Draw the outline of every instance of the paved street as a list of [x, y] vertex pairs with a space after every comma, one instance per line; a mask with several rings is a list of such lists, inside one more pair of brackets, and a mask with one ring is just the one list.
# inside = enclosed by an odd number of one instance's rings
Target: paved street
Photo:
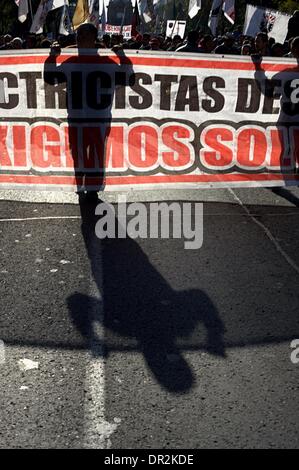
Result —
[[[291, 341], [299, 336], [299, 189], [248, 189], [185, 191], [130, 192], [127, 201], [195, 201], [204, 203], [204, 242], [200, 250], [184, 250], [184, 239], [123, 239], [99, 240], [95, 235], [95, 205], [78, 203], [77, 196], [71, 193], [0, 191], [0, 338], [3, 342], [0, 385], [0, 447], [45, 448], [173, 448], [299, 448], [299, 365], [291, 362]], [[34, 361], [37, 368], [22, 371], [19, 362], [22, 358]], [[116, 202], [117, 193], [105, 194], [106, 201]]]

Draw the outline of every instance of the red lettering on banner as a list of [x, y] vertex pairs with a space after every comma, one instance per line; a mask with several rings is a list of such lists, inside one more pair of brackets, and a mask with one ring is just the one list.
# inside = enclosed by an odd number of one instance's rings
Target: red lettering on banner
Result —
[[256, 169], [261, 168], [264, 164], [266, 159], [267, 151], [267, 140], [264, 131], [259, 129], [251, 128], [247, 128], [240, 131], [238, 135], [237, 146], [237, 161], [239, 166], [250, 169]]
[[33, 167], [41, 168], [60, 167], [61, 165], [60, 133], [54, 126], [48, 125], [39, 125], [32, 128], [31, 133], [31, 159]]
[[269, 126], [265, 128], [255, 125], [245, 125], [235, 129], [227, 124], [210, 125], [202, 130], [200, 137], [200, 165], [195, 161], [194, 132], [192, 125], [173, 123], [165, 123], [160, 127], [146, 122], [129, 124], [120, 122], [110, 127], [105, 125], [85, 126], [81, 124], [63, 124], [59, 127], [54, 123], [43, 124], [12, 123], [0, 126], [0, 170], [7, 169], [8, 174], [11, 170], [34, 169], [43, 173], [54, 170], [57, 175], [67, 169], [71, 174], [75, 170], [87, 170], [91, 173], [104, 168], [107, 173], [126, 172], [127, 177], [130, 169], [132, 177], [137, 170], [145, 176], [154, 169], [169, 175], [183, 169], [188, 176], [188, 168], [195, 164], [201, 169], [213, 170], [219, 174], [234, 168], [234, 172], [242, 169], [242, 173], [253, 171], [275, 172], [293, 168], [295, 161], [299, 162], [299, 127]]
[[12, 129], [13, 131], [13, 138], [14, 160], [14, 166], [21, 167], [25, 167], [27, 166], [26, 143], [26, 127], [23, 125], [14, 125]]
[[97, 168], [102, 169], [104, 165], [104, 141], [101, 129], [101, 127], [98, 126], [94, 127], [83, 127], [82, 130], [83, 135], [82, 136], [83, 146], [82, 144], [83, 158], [83, 167], [87, 169]]
[[190, 139], [191, 137], [189, 128], [178, 125], [172, 125], [165, 127], [162, 131], [162, 142], [173, 151], [171, 152], [162, 152], [163, 161], [166, 166], [175, 168], [186, 167], [192, 163], [192, 158], [190, 148], [190, 146], [183, 142], [177, 139]]
[[125, 165], [124, 152], [124, 126], [112, 126], [109, 130], [106, 140], [106, 163], [105, 165], [107, 170], [124, 169]]
[[7, 142], [8, 126], [0, 126], [0, 166], [6, 167], [7, 166], [12, 166], [12, 163], [10, 159], [7, 147]]
[[228, 142], [233, 143], [234, 137], [233, 130], [226, 128], [216, 128], [212, 127], [214, 128], [209, 128], [203, 132], [202, 143], [204, 146], [208, 146], [212, 150], [208, 150], [204, 147], [200, 152], [201, 159], [203, 160], [203, 164], [209, 168], [227, 169], [231, 167], [233, 163], [233, 150], [222, 142]]
[[271, 151], [269, 165], [269, 169], [279, 169], [283, 166], [288, 166], [289, 168], [291, 162], [290, 157], [286, 158], [285, 153], [285, 141], [283, 129], [272, 128], [270, 131], [271, 141]]
[[64, 127], [64, 131], [65, 153], [65, 162], [66, 168], [73, 168], [77, 169], [79, 166], [78, 143], [78, 127], [74, 126]]
[[148, 125], [139, 125], [134, 127], [129, 131], [128, 142], [128, 153], [130, 165], [138, 169], [152, 169], [156, 167], [158, 160], [158, 134], [156, 129]]

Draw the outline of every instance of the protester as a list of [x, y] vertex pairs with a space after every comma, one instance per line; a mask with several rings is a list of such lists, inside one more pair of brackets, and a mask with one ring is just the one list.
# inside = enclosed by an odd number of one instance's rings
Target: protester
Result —
[[142, 43], [140, 47], [140, 50], [149, 50], [150, 48], [150, 44], [149, 44], [151, 37], [151, 35], [147, 33], [144, 33], [142, 36]]
[[104, 34], [102, 38], [102, 41], [104, 48], [109, 48], [111, 47], [110, 36], [109, 34]]
[[180, 47], [181, 45], [182, 47], [182, 38], [178, 35], [174, 35], [174, 36], [171, 41], [171, 38], [170, 41], [170, 46], [166, 49], [169, 51], [174, 51]]
[[176, 49], [177, 52], [199, 52], [198, 50], [199, 32], [197, 31], [190, 31], [187, 35], [187, 41], [185, 45], [181, 46]]
[[10, 43], [7, 44], [7, 48], [10, 49], [23, 49], [23, 42], [21, 38], [18, 37], [11, 39]]
[[287, 38], [286, 39], [294, 38], [294, 37], [298, 36], [299, 30], [299, 10], [296, 10], [291, 18], [289, 19], [288, 26]]
[[215, 48], [215, 41], [212, 35], [205, 35], [199, 42], [198, 52], [203, 53], [211, 53]]
[[263, 56], [271, 56], [271, 51], [269, 47], [268, 40], [268, 35], [265, 33], [261, 32], [257, 34], [255, 38], [255, 52], [260, 55]]
[[2, 38], [0, 49], [0, 50], [5, 49], [9, 49], [8, 45], [11, 41], [13, 39], [11, 35], [7, 34], [5, 34]]
[[40, 48], [50, 48], [52, 44], [50, 40], [46, 39], [43, 39], [40, 43], [39, 49]]
[[[155, 51], [159, 50], [173, 52], [201, 53], [208, 54], [214, 53], [224, 55], [246, 55], [257, 54], [261, 56], [284, 57], [289, 57], [298, 58], [298, 44], [297, 40], [299, 29], [299, 10], [297, 10], [289, 20], [287, 41], [283, 44], [275, 41], [273, 37], [268, 37], [267, 33], [261, 32], [254, 37], [246, 36], [242, 33], [242, 27], [237, 26], [233, 33], [230, 33], [228, 27], [224, 36], [214, 36], [211, 34], [204, 34], [200, 31], [196, 30], [189, 31], [184, 41], [179, 35], [175, 35], [172, 39], [161, 34], [137, 33], [129, 39], [124, 39], [123, 34], [105, 34], [95, 40], [94, 47], [102, 49], [109, 49], [120, 46], [124, 49], [147, 51]], [[49, 48], [54, 41], [50, 39], [50, 35], [25, 33], [20, 37], [13, 37], [9, 34], [3, 34], [0, 38], [0, 50], [11, 49], [22, 49]], [[76, 33], [65, 35], [59, 35], [55, 43], [58, 42], [61, 48], [76, 47]]]
[[251, 50], [251, 45], [248, 43], [244, 43], [242, 46], [241, 51], [241, 55], [247, 55], [247, 56], [251, 55], [252, 49]]
[[[283, 44], [277, 43], [272, 38], [268, 39], [267, 33], [258, 33], [255, 38], [248, 36], [240, 35], [235, 40], [233, 35], [228, 33], [224, 36], [215, 37], [209, 33], [204, 35], [197, 31], [190, 31], [187, 35], [185, 43], [178, 34], [172, 38], [161, 35], [150, 35], [149, 33], [139, 34], [127, 40], [120, 34], [114, 34], [111, 36], [104, 34], [101, 39], [96, 39], [95, 44], [95, 48], [106, 49], [110, 49], [121, 44], [123, 49], [138, 50], [158, 50], [172, 52], [179, 52], [202, 53], [207, 54], [214, 53], [224, 55], [243, 55], [258, 54], [261, 56], [284, 57], [298, 57], [297, 48], [297, 40], [293, 45], [293, 38], [287, 41]], [[42, 34], [36, 35], [27, 32], [23, 39], [19, 37], [13, 37], [8, 34], [0, 36], [0, 50], [11, 49], [22, 49], [49, 48], [53, 42], [58, 43], [61, 48], [72, 48], [76, 47], [76, 34], [60, 35], [56, 42]], [[294, 52], [292, 52], [292, 43], [293, 47]]]
[[271, 55], [274, 57], [283, 57], [284, 55], [284, 48], [283, 44], [279, 43], [274, 43], [274, 44], [271, 48]]
[[159, 45], [160, 47], [159, 39], [157, 38], [152, 38], [149, 43], [150, 50], [160, 50], [160, 49]]
[[24, 40], [23, 47], [27, 49], [33, 49], [37, 47], [37, 40], [36, 35], [29, 33], [27, 33]]
[[222, 44], [221, 44], [215, 48], [215, 53], [224, 55], [225, 54], [235, 55], [239, 53], [238, 49], [235, 47], [234, 42], [234, 38], [232, 35], [228, 34], [227, 35], [223, 37], [223, 41]]
[[289, 54], [288, 57], [299, 59], [299, 36], [296, 36], [291, 42], [291, 49]]

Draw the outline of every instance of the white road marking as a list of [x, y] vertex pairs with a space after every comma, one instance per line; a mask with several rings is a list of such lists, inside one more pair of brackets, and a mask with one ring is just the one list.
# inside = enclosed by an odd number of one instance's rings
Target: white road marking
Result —
[[0, 222], [23, 222], [30, 221], [49, 220], [56, 220], [75, 219], [81, 219], [81, 217], [79, 216], [46, 216], [42, 217], [38, 217], [18, 218], [6, 218], [0, 219]]
[[88, 249], [91, 260], [93, 279], [90, 285], [89, 295], [92, 299], [89, 310], [89, 342], [90, 354], [89, 361], [86, 368], [84, 411], [84, 439], [83, 444], [85, 448], [107, 449], [111, 447], [111, 442], [110, 438], [119, 425], [121, 420], [115, 417], [113, 423], [109, 423], [105, 418], [105, 358], [104, 343], [105, 339], [103, 322], [104, 314], [103, 300], [100, 292], [103, 277], [102, 274], [101, 255], [98, 251], [98, 245], [94, 246], [95, 237], [90, 236]]
[[253, 222], [261, 228], [273, 244], [278, 252], [282, 255], [286, 262], [295, 270], [298, 275], [299, 273], [299, 266], [290, 257], [283, 249], [280, 245], [277, 240], [272, 234], [270, 230], [260, 221], [253, 215], [247, 207], [237, 195], [234, 191], [233, 189], [229, 188], [230, 192], [238, 203], [252, 220]]
[[0, 340], [0, 364], [4, 364], [5, 362], [5, 344], [3, 340]]
[[18, 363], [20, 370], [25, 371], [33, 369], [38, 369], [39, 367], [39, 363], [35, 361], [25, 358], [20, 360], [19, 359]]
[[[82, 216], [45, 216], [43, 217], [39, 217], [17, 218], [4, 218], [0, 219], [0, 223], [9, 222], [21, 222], [47, 220], [80, 220]], [[226, 212], [218, 213], [206, 213], [205, 211], [204, 216], [219, 217], [254, 217], [259, 214], [247, 213], [249, 214], [225, 213]], [[293, 212], [283, 213], [285, 212], [277, 213], [265, 213], [262, 215], [268, 216], [279, 217], [283, 216], [285, 217], [294, 216], [298, 216], [298, 210]], [[16, 244], [20, 240], [15, 240]], [[76, 233], [71, 235], [76, 236]], [[236, 196], [238, 200], [240, 199]]]

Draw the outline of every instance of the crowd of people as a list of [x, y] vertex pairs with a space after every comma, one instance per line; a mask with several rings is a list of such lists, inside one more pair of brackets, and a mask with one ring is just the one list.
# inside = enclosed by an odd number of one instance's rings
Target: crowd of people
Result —
[[[263, 32], [258, 33], [255, 37], [245, 36], [240, 28], [231, 33], [229, 32], [223, 35], [215, 37], [211, 34], [204, 34], [199, 31], [189, 31], [185, 39], [177, 35], [172, 38], [161, 35], [152, 35], [148, 33], [138, 34], [129, 39], [124, 39], [123, 34], [105, 34], [97, 40], [95, 46], [101, 49], [109, 49], [116, 46], [132, 50], [143, 50], [162, 51], [192, 53], [212, 53], [224, 55], [228, 54], [233, 55], [251, 55], [258, 54], [263, 56], [278, 57], [288, 57], [299, 58], [299, 36], [293, 37], [289, 37], [283, 44], [276, 42], [273, 37], [268, 37], [267, 33]], [[13, 37], [8, 34], [0, 36], [0, 50], [18, 49], [51, 48], [53, 41], [43, 35], [35, 35], [28, 33], [23, 38]], [[59, 36], [55, 42], [58, 42], [61, 48], [65, 48], [76, 47], [76, 34], [70, 34], [66, 36]]]

